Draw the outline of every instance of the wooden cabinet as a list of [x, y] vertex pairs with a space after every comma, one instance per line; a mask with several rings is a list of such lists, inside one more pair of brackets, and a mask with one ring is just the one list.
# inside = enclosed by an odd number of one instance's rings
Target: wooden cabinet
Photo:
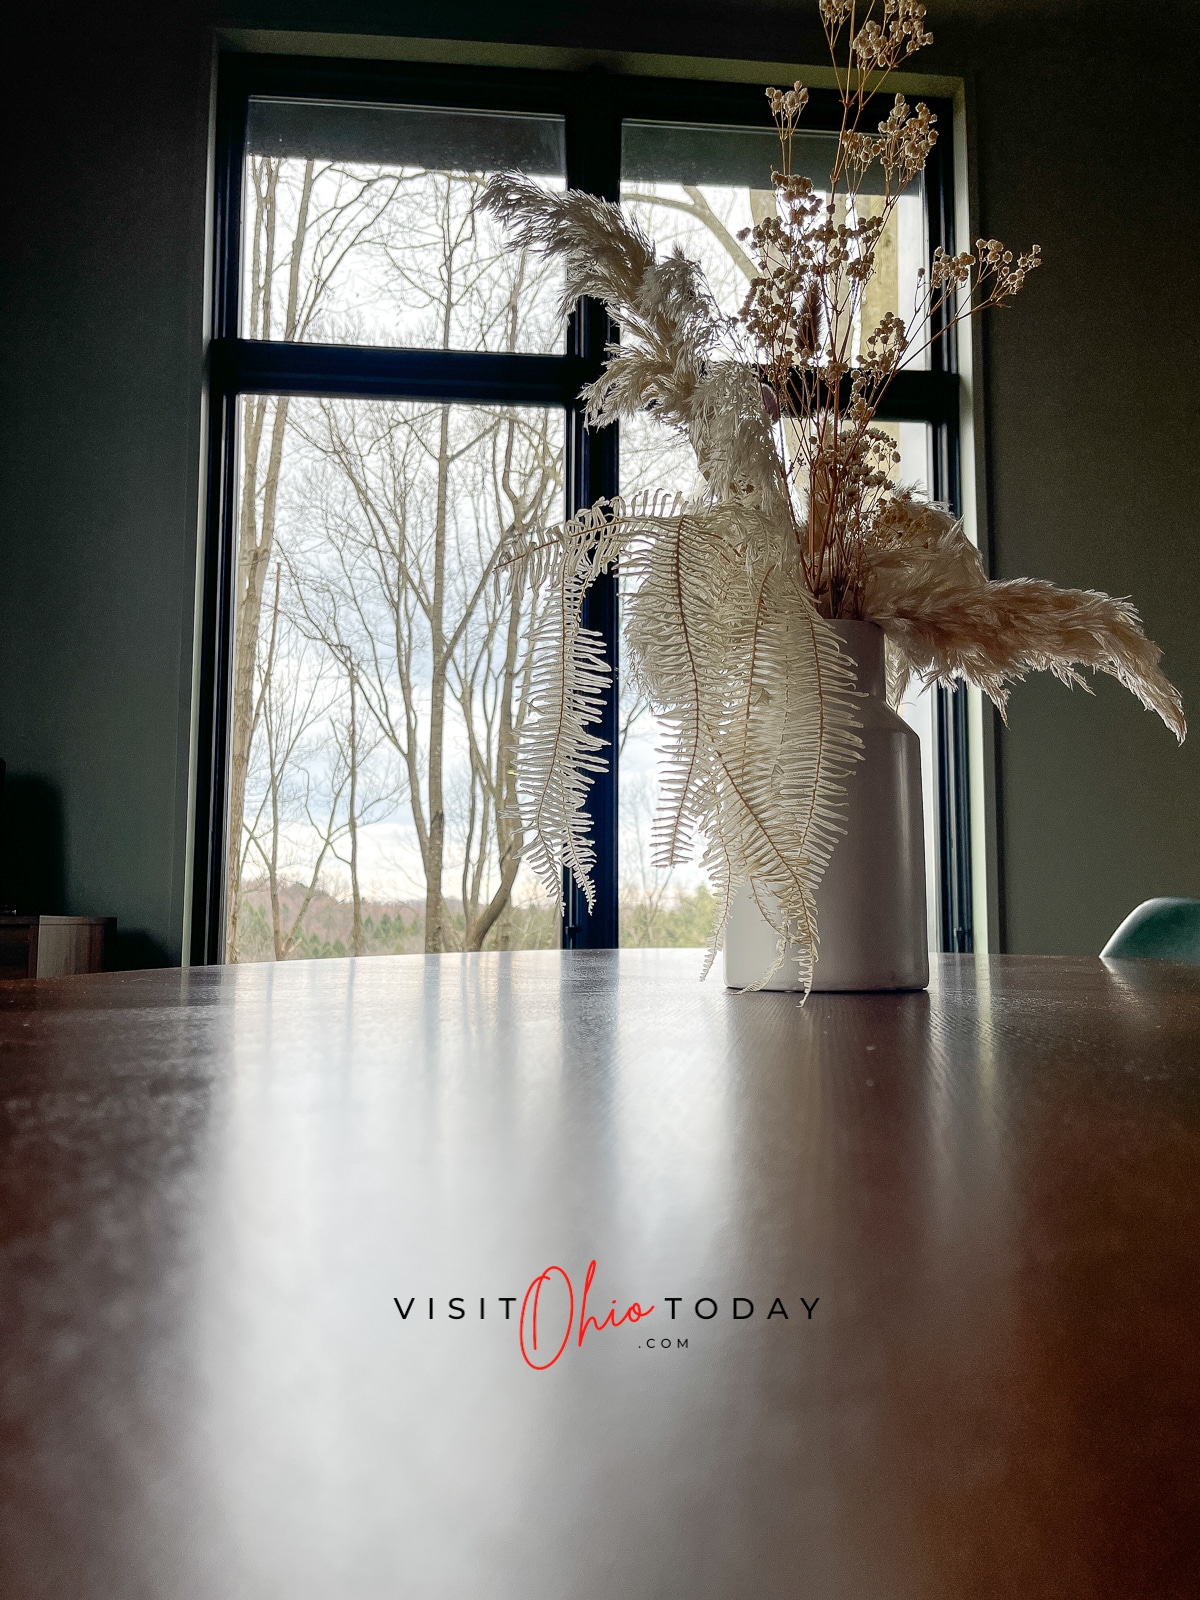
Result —
[[0, 915], [0, 978], [46, 978], [103, 971], [106, 936], [116, 923], [116, 918], [44, 915]]

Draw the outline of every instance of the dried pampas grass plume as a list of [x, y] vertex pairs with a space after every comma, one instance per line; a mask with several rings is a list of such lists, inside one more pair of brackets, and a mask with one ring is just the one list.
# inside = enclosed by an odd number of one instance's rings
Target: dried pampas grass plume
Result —
[[722, 348], [727, 329], [699, 265], [677, 250], [661, 261], [638, 225], [615, 204], [581, 192], [553, 193], [518, 175], [499, 175], [490, 181], [479, 204], [506, 224], [515, 243], [563, 264], [562, 310], [567, 313], [581, 296], [601, 299], [621, 328], [621, 342], [608, 347], [602, 376], [582, 391], [588, 426], [601, 427], [651, 409], [658, 420], [686, 435], [696, 455], [699, 471], [713, 497], [739, 499], [785, 516], [778, 460], [757, 372]]
[[1004, 715], [1008, 683], [1021, 680], [1028, 671], [1049, 671], [1066, 683], [1088, 687], [1077, 669], [1086, 668], [1116, 677], [1183, 742], [1187, 728], [1179, 693], [1160, 670], [1161, 651], [1143, 632], [1133, 603], [1091, 590], [1062, 589], [1042, 580], [988, 581], [978, 552], [966, 538], [961, 523], [942, 507], [924, 504], [902, 492], [882, 507], [863, 549], [863, 616], [883, 627], [894, 663], [889, 690], [897, 699], [912, 673], [925, 682], [966, 679], [988, 695]]

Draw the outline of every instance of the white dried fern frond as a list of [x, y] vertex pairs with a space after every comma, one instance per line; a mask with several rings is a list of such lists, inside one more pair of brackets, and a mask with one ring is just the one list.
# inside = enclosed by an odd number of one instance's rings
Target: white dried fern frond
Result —
[[606, 768], [601, 752], [607, 742], [587, 730], [597, 720], [612, 678], [600, 635], [578, 625], [578, 620], [558, 637], [555, 648], [535, 665], [533, 677], [533, 714], [523, 731], [518, 763], [518, 800], [526, 843], [523, 853], [549, 892], [562, 901], [562, 869], [566, 865], [585, 894], [589, 908], [596, 902], [593, 877], [595, 854], [584, 806], [594, 776]]
[[756, 515], [751, 508], [725, 505], [686, 512], [652, 540], [634, 542], [623, 560], [634, 581], [627, 607], [626, 635], [634, 670], [666, 730], [653, 842], [655, 865], [666, 868], [688, 857], [695, 832], [707, 840], [704, 864], [721, 907], [705, 965], [706, 973], [720, 946], [733, 897], [749, 881], [777, 935], [777, 964], [759, 980], [767, 983], [793, 941], [806, 989], [817, 955], [815, 893], [842, 825], [846, 778], [859, 756], [853, 668], [795, 574], [753, 558]]
[[613, 678], [601, 634], [581, 626], [582, 599], [600, 563], [611, 564], [620, 541], [606, 522], [596, 531], [589, 514], [563, 526], [548, 553], [538, 552], [547, 599], [534, 618], [531, 645], [532, 661], [530, 713], [521, 734], [517, 765], [517, 794], [524, 844], [522, 852], [550, 894], [562, 902], [562, 871], [565, 866], [583, 891], [589, 908], [596, 902], [593, 875], [595, 852], [585, 805], [595, 775], [605, 770], [604, 740], [589, 730], [599, 719]]
[[603, 500], [555, 528], [522, 537], [505, 550], [504, 563], [524, 562], [546, 598], [532, 619], [530, 648], [533, 660], [530, 712], [519, 744], [517, 794], [526, 860], [549, 891], [561, 900], [563, 866], [570, 870], [590, 906], [594, 904], [594, 851], [585, 803], [595, 775], [605, 769], [604, 741], [591, 731], [611, 684], [611, 668], [605, 658], [601, 636], [581, 625], [582, 600], [589, 586], [616, 561], [633, 540], [669, 523], [679, 497], [649, 492], [626, 500]]
[[1138, 614], [1131, 602], [1091, 590], [1061, 589], [1043, 580], [988, 581], [978, 551], [967, 540], [960, 522], [945, 510], [900, 494], [884, 509], [863, 549], [863, 615], [882, 626], [893, 650], [892, 694], [902, 693], [907, 674], [916, 674], [925, 682], [965, 679], [979, 687], [1005, 713], [1008, 683], [1021, 680], [1028, 671], [1048, 670], [1067, 683], [1088, 687], [1077, 669], [1086, 668], [1113, 676], [1162, 719], [1181, 742], [1187, 732], [1180, 694], [1160, 670], [1161, 651], [1142, 631]]
[[706, 712], [718, 699], [733, 654], [729, 622], [729, 588], [741, 575], [736, 549], [728, 544], [710, 516], [684, 512], [631, 546], [625, 557], [624, 635], [629, 657], [629, 675], [647, 695], [664, 731], [659, 803], [652, 831], [653, 865], [667, 868], [689, 859], [696, 825], [705, 821], [705, 810], [697, 798], [710, 775]]
[[627, 497], [605, 497], [559, 524], [544, 528], [520, 529], [502, 542], [497, 563], [498, 580], [512, 566], [520, 562], [535, 583], [540, 584], [567, 554], [586, 561], [592, 577], [606, 570], [643, 525], [667, 522], [682, 509], [684, 497], [673, 491], [649, 490]]
[[829, 624], [819, 617], [798, 576], [775, 565], [746, 572], [741, 644], [725, 700], [723, 723], [714, 740], [713, 787], [705, 862], [721, 900], [721, 914], [709, 946], [707, 969], [719, 949], [732, 901], [742, 883], [749, 883], [759, 908], [777, 934], [776, 962], [754, 987], [768, 983], [792, 944], [806, 993], [819, 949], [814, 897], [836, 840], [844, 830], [845, 783], [861, 753], [855, 710], [855, 673]]

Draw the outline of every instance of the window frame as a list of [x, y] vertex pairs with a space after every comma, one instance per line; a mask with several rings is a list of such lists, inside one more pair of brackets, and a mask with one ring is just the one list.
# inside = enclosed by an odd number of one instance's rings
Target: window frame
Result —
[[[190, 944], [193, 961], [216, 965], [224, 961], [229, 739], [232, 693], [232, 624], [236, 591], [237, 407], [241, 394], [263, 394], [554, 406], [566, 411], [566, 512], [572, 512], [618, 490], [618, 429], [586, 430], [578, 391], [599, 373], [611, 326], [598, 302], [582, 301], [569, 320], [565, 351], [553, 355], [342, 346], [245, 339], [239, 334], [241, 217], [248, 108], [252, 96], [558, 115], [565, 123], [568, 186], [617, 201], [620, 192], [621, 124], [625, 119], [770, 128], [773, 124], [761, 85], [615, 75], [596, 67], [570, 73], [222, 53], [218, 63], [212, 280], [213, 327], [208, 359], [208, 461], [201, 606]], [[617, 946], [617, 713], [619, 678], [617, 577], [609, 572], [586, 595], [584, 622], [604, 635], [614, 678], [597, 731], [615, 754], [590, 791], [588, 806], [596, 845], [596, 905], [591, 911], [567, 875], [562, 940], [567, 949]], [[935, 709], [940, 853], [938, 872], [942, 948], [972, 949], [967, 692], [962, 687], [938, 691]], [[880, 420], [926, 422], [933, 431], [932, 495], [959, 511], [959, 380], [952, 336], [933, 345], [929, 369], [897, 373], [879, 413]], [[938, 118], [939, 139], [926, 168], [928, 247], [953, 250], [953, 107], [951, 101], [925, 97]], [[837, 131], [842, 111], [833, 91], [814, 89], [805, 114], [807, 128]]]

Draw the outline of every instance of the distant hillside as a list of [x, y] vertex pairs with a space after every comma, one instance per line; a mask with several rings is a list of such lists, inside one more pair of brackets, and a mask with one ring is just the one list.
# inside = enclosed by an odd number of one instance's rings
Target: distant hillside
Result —
[[[708, 888], [702, 887], [659, 904], [633, 894], [622, 894], [620, 908], [620, 942], [625, 947], [699, 947], [705, 945], [717, 906]], [[363, 901], [362, 955], [419, 954], [424, 951], [424, 906], [414, 901]], [[291, 959], [342, 957], [352, 954], [353, 907], [350, 901], [319, 890], [307, 908], [300, 934], [291, 951]], [[485, 949], [557, 949], [560, 939], [558, 914], [543, 902], [511, 907], [485, 941]], [[239, 931], [239, 959], [244, 962], [274, 960], [270, 899], [266, 882], [245, 889]], [[282, 886], [280, 897], [280, 926], [288, 934], [304, 901], [304, 887], [291, 882]], [[447, 901], [455, 933], [461, 938], [463, 923], [460, 900]]]
[[[424, 906], [413, 901], [362, 901], [362, 955], [421, 953], [424, 949]], [[291, 952], [292, 960], [352, 955], [353, 908], [350, 901], [319, 890], [306, 911], [300, 935]], [[492, 929], [485, 948], [555, 948], [559, 941], [557, 916], [544, 905], [510, 907], [506, 920]], [[265, 882], [244, 890], [239, 931], [239, 960], [247, 962], [275, 959], [269, 889]], [[301, 884], [287, 883], [280, 888], [280, 925], [286, 937], [303, 905], [305, 890]], [[456, 933], [461, 937], [463, 923], [461, 901], [452, 898], [447, 902]]]

